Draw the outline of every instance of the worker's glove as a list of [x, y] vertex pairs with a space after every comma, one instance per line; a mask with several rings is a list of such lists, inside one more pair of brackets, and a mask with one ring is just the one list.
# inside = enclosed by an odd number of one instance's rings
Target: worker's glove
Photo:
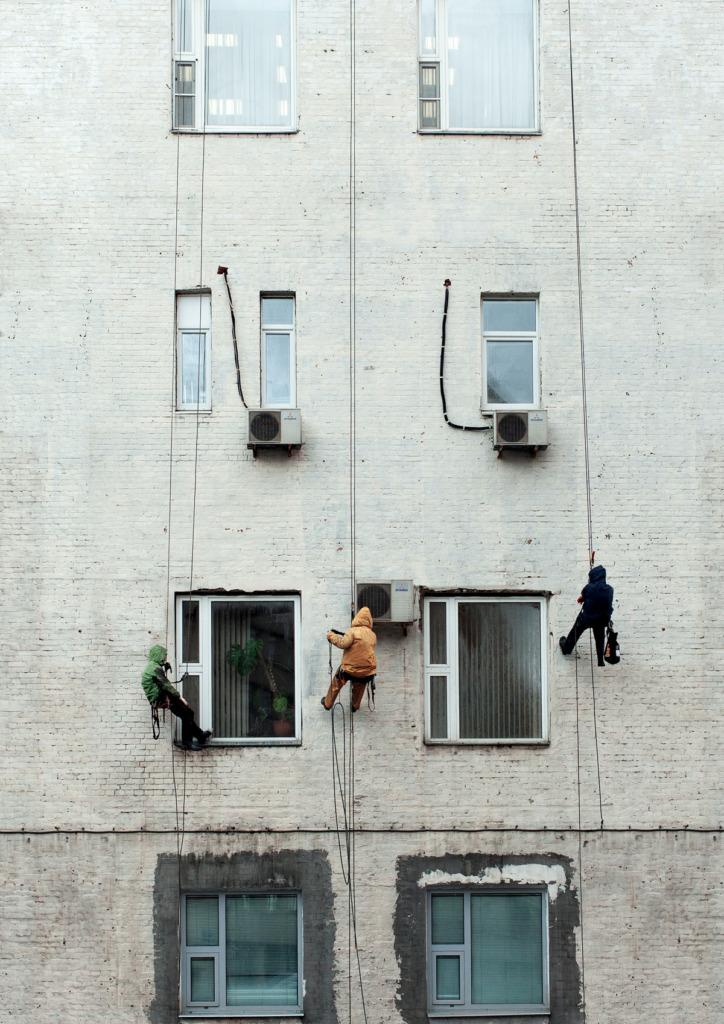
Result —
[[581, 604], [584, 600], [583, 595], [580, 595], [577, 599], [577, 603]]
[[167, 661], [165, 661], [162, 666], [165, 672], [171, 671], [172, 667], [170, 663]]

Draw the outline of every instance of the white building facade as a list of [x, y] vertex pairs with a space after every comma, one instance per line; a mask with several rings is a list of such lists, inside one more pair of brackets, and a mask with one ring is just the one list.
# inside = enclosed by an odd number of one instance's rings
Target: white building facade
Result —
[[[721, 582], [721, 446], [719, 442], [721, 283], [717, 244], [721, 66], [711, 48], [721, 29], [720, 5], [703, 0], [555, 5], [549, 0], [199, 0], [68, 3], [34, 0], [4, 10], [6, 160], [0, 180], [4, 244], [1, 294], [5, 721], [0, 972], [6, 1020], [169, 1024], [180, 1018], [412, 1024], [452, 1020], [597, 1024], [722, 1021]], [[361, 603], [371, 603], [378, 637], [376, 706], [325, 712], [319, 705], [331, 677], [327, 629], [344, 630]], [[169, 715], [155, 743], [140, 677], [151, 645], [161, 644], [212, 742], [201, 752], [175, 748]], [[557, 645], [574, 620], [592, 550], [613, 584], [622, 661], [599, 669], [587, 632], [567, 659]]]

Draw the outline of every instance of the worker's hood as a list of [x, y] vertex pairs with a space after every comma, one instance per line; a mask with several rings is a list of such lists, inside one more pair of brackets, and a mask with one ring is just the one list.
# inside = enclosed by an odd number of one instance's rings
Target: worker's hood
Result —
[[599, 582], [606, 583], [606, 569], [600, 565], [592, 568], [589, 573], [589, 582], [594, 583]]
[[149, 652], [149, 660], [158, 664], [161, 666], [166, 659], [167, 652], [165, 648], [159, 645], [154, 645]]
[[370, 628], [373, 626], [373, 620], [369, 608], [365, 606], [361, 608], [352, 621], [352, 626], [364, 626]]

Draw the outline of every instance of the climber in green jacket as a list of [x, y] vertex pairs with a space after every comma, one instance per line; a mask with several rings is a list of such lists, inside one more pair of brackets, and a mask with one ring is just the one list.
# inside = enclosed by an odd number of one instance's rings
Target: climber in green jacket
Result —
[[[175, 687], [168, 679], [166, 674], [172, 667], [166, 660], [167, 650], [159, 645], [154, 645], [149, 652], [149, 659], [142, 677], [142, 686], [152, 708], [169, 708], [173, 714], [181, 720], [181, 741], [176, 744], [186, 750], [196, 750], [206, 744], [211, 735], [210, 730], [204, 731], [196, 724], [194, 712]], [[193, 743], [194, 738], [198, 743]]]

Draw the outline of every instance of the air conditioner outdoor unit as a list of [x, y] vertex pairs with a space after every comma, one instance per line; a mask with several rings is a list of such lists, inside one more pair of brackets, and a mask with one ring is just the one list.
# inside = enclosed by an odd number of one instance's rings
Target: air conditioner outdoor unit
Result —
[[356, 611], [365, 606], [369, 608], [374, 622], [411, 623], [414, 619], [414, 587], [412, 581], [405, 581], [398, 580], [389, 582], [358, 582], [356, 589]]
[[254, 449], [261, 447], [279, 447], [298, 448], [302, 444], [301, 421], [301, 414], [299, 409], [248, 409], [248, 440], [247, 447]]
[[545, 410], [515, 411], [495, 411], [494, 416], [494, 450], [500, 451], [504, 449], [542, 450], [548, 447], [547, 424], [547, 414]]

